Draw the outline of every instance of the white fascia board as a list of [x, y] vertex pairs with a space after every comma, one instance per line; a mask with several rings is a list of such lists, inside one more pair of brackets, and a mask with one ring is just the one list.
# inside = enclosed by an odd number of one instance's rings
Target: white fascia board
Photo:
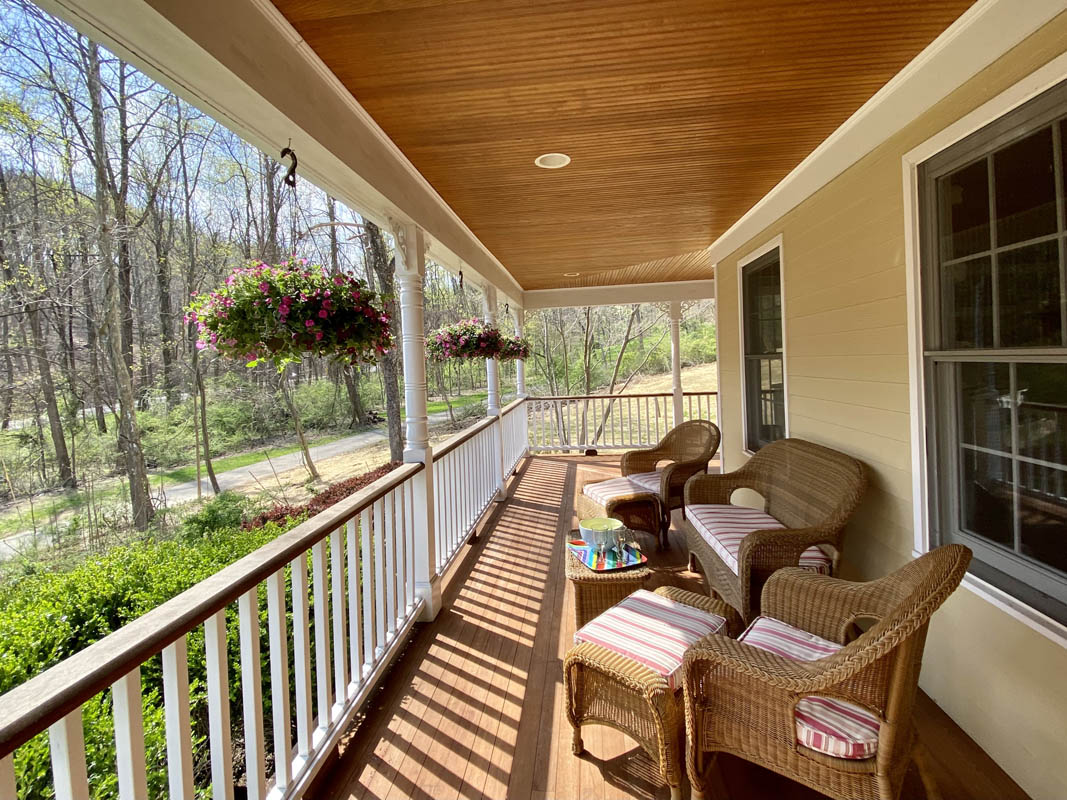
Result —
[[702, 280], [598, 286], [535, 290], [524, 291], [522, 305], [526, 309], [580, 307], [709, 299], [715, 297], [715, 280]]
[[710, 261], [720, 261], [772, 224], [993, 62], [1067, 8], [1067, 0], [979, 0], [888, 82], [743, 216], [709, 246]]
[[294, 30], [275, 7], [266, 0], [37, 0], [40, 6], [102, 44], [269, 155], [276, 156], [290, 141], [300, 160], [299, 174], [388, 231], [392, 220], [419, 224], [441, 248], [465, 263], [465, 270], [507, 293], [521, 294], [521, 286], [469, 229]]

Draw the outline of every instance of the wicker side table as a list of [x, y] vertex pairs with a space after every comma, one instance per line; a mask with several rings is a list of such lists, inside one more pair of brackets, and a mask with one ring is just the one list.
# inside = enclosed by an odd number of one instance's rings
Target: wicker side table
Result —
[[[672, 800], [680, 800], [682, 778], [685, 768], [683, 749], [685, 716], [681, 684], [672, 692], [666, 678], [653, 670], [625, 656], [589, 642], [582, 642], [571, 648], [564, 660], [564, 676], [567, 718], [573, 727], [573, 752], [579, 756], [584, 750], [581, 729], [583, 724], [603, 724], [624, 732], [635, 740], [658, 765], [662, 778], [670, 788]], [[723, 617], [727, 608], [722, 601], [674, 587], [659, 587], [655, 592], [677, 602]], [[728, 619], [724, 634], [737, 635]]]
[[[646, 566], [640, 565], [611, 571], [597, 572], [587, 567], [571, 553], [568, 547], [565, 556], [565, 573], [574, 590], [575, 608], [575, 629], [582, 627], [587, 622], [642, 587], [647, 579], [652, 575], [652, 570]], [[571, 538], [580, 538], [579, 532], [573, 531]]]

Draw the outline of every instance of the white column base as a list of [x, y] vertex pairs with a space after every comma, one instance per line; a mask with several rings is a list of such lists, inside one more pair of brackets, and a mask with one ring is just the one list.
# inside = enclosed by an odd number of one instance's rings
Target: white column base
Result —
[[435, 574], [429, 582], [417, 581], [415, 585], [416, 597], [422, 601], [422, 606], [419, 617], [419, 622], [429, 622], [434, 620], [440, 611], [442, 606], [441, 577]]

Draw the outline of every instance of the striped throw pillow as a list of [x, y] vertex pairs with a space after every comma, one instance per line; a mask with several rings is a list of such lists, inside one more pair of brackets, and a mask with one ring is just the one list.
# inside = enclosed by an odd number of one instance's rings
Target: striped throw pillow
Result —
[[[880, 721], [877, 715], [859, 705], [835, 698], [808, 695], [797, 702], [794, 713], [797, 741], [802, 745], [823, 754], [846, 759], [864, 759], [873, 756], [877, 750]], [[750, 645], [793, 660], [812, 661], [826, 657], [841, 649], [842, 645], [826, 640], [776, 619], [760, 615], [738, 639]]]
[[672, 691], [678, 689], [685, 650], [704, 636], [720, 632], [727, 622], [724, 618], [646, 590], [638, 590], [589, 622], [574, 634], [575, 643], [588, 642], [596, 644], [635, 661], [665, 677]]
[[583, 493], [600, 505], [605, 506], [610, 501], [618, 497], [626, 495], [647, 493], [658, 494], [660, 486], [660, 475], [658, 471], [648, 473], [640, 473], [588, 484], [583, 489]]

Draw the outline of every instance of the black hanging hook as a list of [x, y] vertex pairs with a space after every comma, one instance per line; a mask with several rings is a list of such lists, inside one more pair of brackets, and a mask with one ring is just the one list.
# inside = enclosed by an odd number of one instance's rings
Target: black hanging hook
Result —
[[287, 157], [291, 158], [291, 163], [286, 174], [283, 179], [286, 184], [295, 189], [296, 185], [296, 172], [298, 165], [298, 161], [296, 153], [291, 147], [291, 140], [290, 138], [289, 145], [282, 149], [280, 155], [283, 159]]
[[504, 307], [504, 313], [506, 316], [509, 312], [509, 303], [505, 302]]
[[459, 273], [459, 285], [460, 289], [463, 289], [464, 283], [464, 279], [462, 270], [460, 270]]

